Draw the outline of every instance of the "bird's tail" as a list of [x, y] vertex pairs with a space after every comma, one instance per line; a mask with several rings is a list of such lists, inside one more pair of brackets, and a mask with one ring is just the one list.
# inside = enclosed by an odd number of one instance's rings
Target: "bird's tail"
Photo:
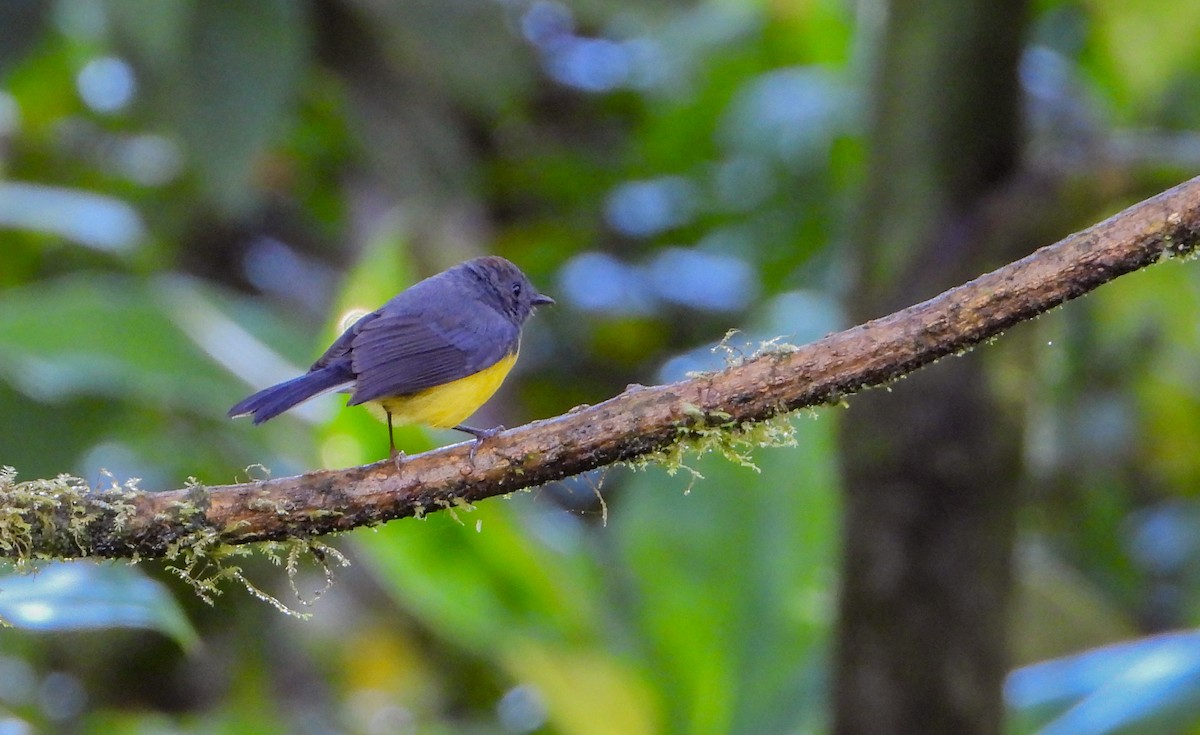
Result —
[[228, 413], [231, 418], [252, 414], [254, 425], [260, 424], [309, 399], [352, 382], [354, 377], [349, 365], [336, 363], [257, 392], [233, 406]]

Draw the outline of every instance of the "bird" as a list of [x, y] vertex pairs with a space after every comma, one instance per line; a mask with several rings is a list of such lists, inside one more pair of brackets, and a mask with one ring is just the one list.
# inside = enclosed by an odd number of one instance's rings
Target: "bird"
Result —
[[227, 414], [232, 418], [250, 415], [256, 426], [309, 399], [333, 391], [350, 393], [347, 405], [372, 405], [387, 423], [391, 456], [398, 466], [403, 455], [396, 448], [392, 424], [419, 424], [434, 428], [453, 428], [475, 436], [472, 454], [483, 441], [503, 428], [479, 429], [461, 423], [493, 396], [513, 367], [519, 353], [522, 328], [537, 307], [556, 303], [552, 298], [537, 291], [519, 267], [499, 256], [484, 256], [468, 260], [414, 284], [377, 309], [354, 321], [302, 375], [257, 392], [234, 405]]

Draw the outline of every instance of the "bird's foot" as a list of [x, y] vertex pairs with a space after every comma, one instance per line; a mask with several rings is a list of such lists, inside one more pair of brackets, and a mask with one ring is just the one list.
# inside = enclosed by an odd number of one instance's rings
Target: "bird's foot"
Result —
[[476, 438], [472, 445], [469, 454], [470, 461], [474, 463], [476, 453], [478, 449], [483, 443], [486, 440], [505, 430], [505, 427], [501, 425], [487, 429], [481, 429], [462, 425], [453, 427], [457, 430], [471, 434]]
[[390, 458], [397, 470], [400, 471], [403, 463], [406, 458], [405, 452], [392, 447], [390, 451]]

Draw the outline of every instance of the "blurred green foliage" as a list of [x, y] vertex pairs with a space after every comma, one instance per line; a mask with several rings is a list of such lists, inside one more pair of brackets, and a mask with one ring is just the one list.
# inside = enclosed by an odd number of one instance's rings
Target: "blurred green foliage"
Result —
[[[99, 482], [102, 469], [156, 488], [244, 479], [260, 463], [277, 474], [376, 460], [387, 452], [383, 426], [330, 396], [257, 429], [223, 416], [242, 395], [304, 369], [355, 309], [371, 309], [417, 278], [484, 251], [509, 256], [560, 302], [531, 323], [516, 374], [475, 422], [515, 424], [605, 399], [631, 382], [652, 383], [723, 364], [710, 348], [735, 326], [737, 347], [780, 336], [799, 343], [837, 328], [848, 263], [838, 245], [855, 208], [873, 40], [869, 9], [831, 0], [731, 3], [385, 2], [374, 0], [9, 0], [0, 4], [0, 460], [29, 478], [71, 472]], [[759, 452], [760, 473], [706, 456], [690, 463], [702, 478], [614, 469], [462, 511], [355, 533], [337, 542], [356, 562], [299, 622], [237, 592], [208, 607], [157, 567], [78, 567], [82, 582], [55, 588], [60, 568], [0, 581], [0, 607], [32, 603], [54, 615], [0, 635], [0, 731], [114, 733], [711, 733], [818, 732], [823, 730], [839, 529], [836, 411], [796, 418], [798, 446]], [[1193, 625], [1200, 608], [1199, 403], [1198, 275], [1194, 266], [1167, 265], [1125, 279], [968, 358], [992, 360], [997, 388], [1025, 418], [1029, 494], [1013, 643], [1018, 662], [1028, 663], [1143, 633]], [[1196, 3], [1039, 2], [1023, 67], [1032, 152], [1081, 183], [1064, 198], [1068, 226], [1082, 226], [1200, 166], [1200, 65]], [[1016, 732], [1094, 732], [1057, 721], [1104, 683], [1091, 682], [1045, 704], [1015, 696]], [[1198, 722], [1194, 706], [1106, 721], [1135, 733]], [[1180, 700], [1200, 675], [1153, 679], [1136, 703]], [[248, 565], [251, 579], [290, 601], [285, 573], [267, 563]], [[409, 452], [459, 438], [411, 428], [401, 434]], [[322, 586], [318, 570], [302, 570], [296, 583], [303, 599]]]

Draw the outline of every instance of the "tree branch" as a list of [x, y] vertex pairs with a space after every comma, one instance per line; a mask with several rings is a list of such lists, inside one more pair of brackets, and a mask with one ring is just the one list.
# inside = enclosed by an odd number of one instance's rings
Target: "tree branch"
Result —
[[559, 417], [535, 422], [489, 438], [471, 459], [469, 442], [408, 457], [398, 471], [389, 460], [363, 466], [235, 485], [188, 488], [165, 492], [72, 490], [67, 494], [45, 482], [15, 484], [0, 477], [0, 556], [23, 559], [38, 557], [162, 557], [194, 538], [225, 544], [312, 537], [434, 511], [551, 482], [607, 465], [666, 451], [678, 442], [716, 431], [736, 432], [799, 408], [835, 403], [856, 392], [885, 384], [947, 355], [956, 354], [1123, 275], [1170, 256], [1190, 256], [1200, 241], [1200, 176], [1127, 209], [1105, 221], [927, 301], [794, 349], [769, 352], [727, 369], [665, 386], [634, 386], [600, 405], [579, 407]]

